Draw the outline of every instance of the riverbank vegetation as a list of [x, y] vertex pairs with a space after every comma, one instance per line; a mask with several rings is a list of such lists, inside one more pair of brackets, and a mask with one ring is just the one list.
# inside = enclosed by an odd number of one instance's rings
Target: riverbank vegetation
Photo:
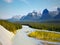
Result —
[[6, 20], [0, 20], [0, 25], [1, 25], [7, 29], [9, 31], [15, 33], [16, 31], [17, 30], [22, 28], [22, 25], [17, 23], [13, 23]]
[[28, 25], [33, 28], [39, 29], [44, 30], [42, 29], [47, 30], [60, 32], [60, 23], [29, 23]]
[[41, 31], [33, 31], [35, 32], [31, 32], [31, 33], [27, 35], [30, 37], [31, 37], [42, 40], [53, 42], [60, 42], [60, 34], [58, 33], [53, 32]]

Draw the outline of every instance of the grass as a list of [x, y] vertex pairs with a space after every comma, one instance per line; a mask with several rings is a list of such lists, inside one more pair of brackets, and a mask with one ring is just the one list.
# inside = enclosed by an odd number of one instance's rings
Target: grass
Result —
[[27, 35], [30, 37], [36, 38], [40, 40], [44, 40], [52, 42], [60, 42], [60, 34], [53, 32], [40, 31], [33, 31], [35, 32], [31, 32], [31, 33]]
[[16, 31], [17, 30], [22, 28], [22, 25], [17, 23], [13, 23], [6, 20], [0, 20], [0, 25], [1, 25], [9, 31], [15, 33]]
[[44, 30], [42, 29], [47, 30], [60, 32], [60, 23], [29, 23], [29, 25], [30, 27], [39, 29]]

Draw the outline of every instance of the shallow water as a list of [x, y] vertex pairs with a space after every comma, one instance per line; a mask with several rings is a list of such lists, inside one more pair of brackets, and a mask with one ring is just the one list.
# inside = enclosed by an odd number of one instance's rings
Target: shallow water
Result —
[[0, 45], [12, 45], [12, 41], [11, 40], [14, 34], [5, 29], [4, 27], [0, 25]]
[[36, 30], [36, 29], [31, 28], [28, 26], [24, 26], [23, 24], [22, 29], [18, 30], [15, 37], [14, 37], [13, 41], [13, 45], [51, 45], [49, 44], [54, 45], [60, 45], [60, 43], [55, 42], [51, 42], [40, 40], [36, 40], [38, 39], [28, 37], [27, 34], [28, 34]]

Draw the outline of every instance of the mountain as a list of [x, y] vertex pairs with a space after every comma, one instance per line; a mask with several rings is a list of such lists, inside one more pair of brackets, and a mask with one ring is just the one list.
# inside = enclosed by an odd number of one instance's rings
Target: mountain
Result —
[[[52, 22], [56, 22], [57, 20], [60, 20], [60, 8], [57, 8], [57, 10], [56, 11], [48, 11], [48, 9], [44, 9], [42, 14], [39, 15], [38, 12], [33, 11], [32, 13], [28, 13], [27, 16], [24, 16], [20, 19], [20, 21], [24, 21], [25, 22], [26, 21], [27, 22], [28, 21], [28, 22], [42, 22], [43, 21], [44, 22], [44, 21], [46, 22], [46, 21], [49, 21], [50, 22], [52, 21]], [[58, 21], [58, 22], [60, 22]], [[41, 16], [40, 15], [41, 15]]]
[[55, 17], [58, 13], [58, 11], [49, 11], [49, 14], [53, 17]]
[[32, 12], [27, 14], [26, 16], [21, 16], [23, 17], [19, 16], [15, 16], [10, 19], [8, 19], [9, 21], [14, 22], [18, 21], [21, 22], [40, 22], [44, 21], [42, 22], [47, 21], [53, 21], [51, 22], [55, 21], [60, 20], [60, 8], [56, 8], [58, 9], [55, 11], [49, 11], [48, 9], [44, 9], [41, 15], [40, 11], [39, 13], [35, 11]]
[[58, 12], [58, 14], [53, 18], [56, 20], [60, 20], [60, 8], [57, 8]]
[[16, 15], [16, 16], [11, 17], [13, 18], [8, 19], [8, 21], [13, 22], [20, 21], [21, 16], [20, 15]]
[[32, 21], [36, 22], [40, 17], [40, 15], [38, 15], [38, 13], [34, 11], [32, 13], [28, 13], [27, 16], [24, 16], [19, 20], [25, 22], [27, 21], [28, 22], [34, 22]]
[[50, 15], [48, 10], [46, 9], [44, 9], [41, 17], [40, 20], [48, 20], [52, 19], [52, 16]]
[[33, 16], [32, 13], [28, 13], [27, 16], [23, 16], [20, 20], [21, 21], [29, 21], [33, 20]]

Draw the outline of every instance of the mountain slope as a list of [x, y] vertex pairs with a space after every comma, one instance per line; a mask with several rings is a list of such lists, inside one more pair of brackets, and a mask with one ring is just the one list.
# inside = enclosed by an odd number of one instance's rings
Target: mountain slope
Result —
[[52, 16], [50, 15], [48, 10], [46, 9], [44, 9], [42, 15], [40, 19], [43, 20], [47, 20], [52, 19]]
[[39, 13], [35, 11], [32, 12], [27, 14], [26, 16], [21, 16], [23, 17], [16, 16], [10, 19], [7, 19], [11, 22], [17, 22], [15, 21], [21, 22], [40, 22], [44, 21], [42, 22], [47, 21], [58, 21], [56, 20], [60, 21], [60, 8], [56, 8], [58, 9], [55, 11], [49, 11], [48, 9], [44, 9], [42, 15], [39, 11]]
[[32, 13], [28, 13], [27, 16], [23, 16], [20, 20], [21, 21], [25, 22], [23, 21], [27, 22], [25, 21], [29, 22], [33, 22], [34, 20], [34, 22], [38, 20], [38, 19], [41, 17], [37, 14], [38, 13], [33, 11]]
[[56, 20], [60, 20], [60, 8], [57, 8], [58, 12], [58, 14], [54, 17]]

